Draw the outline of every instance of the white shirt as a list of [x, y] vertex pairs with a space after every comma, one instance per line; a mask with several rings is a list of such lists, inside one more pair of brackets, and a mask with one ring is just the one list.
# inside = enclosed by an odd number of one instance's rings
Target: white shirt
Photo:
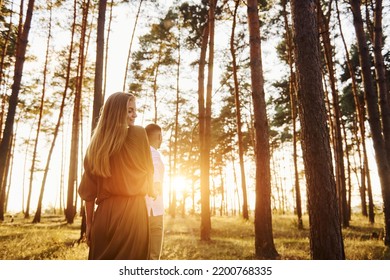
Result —
[[161, 187], [161, 192], [156, 198], [156, 199], [151, 198], [148, 196], [146, 196], [146, 202], [148, 213], [149, 216], [153, 215], [154, 216], [164, 215], [164, 209], [163, 200], [162, 187], [164, 175], [164, 163], [161, 155], [158, 150], [157, 150], [151, 146], [150, 148], [151, 150], [152, 157], [154, 168], [154, 183], [160, 183]]

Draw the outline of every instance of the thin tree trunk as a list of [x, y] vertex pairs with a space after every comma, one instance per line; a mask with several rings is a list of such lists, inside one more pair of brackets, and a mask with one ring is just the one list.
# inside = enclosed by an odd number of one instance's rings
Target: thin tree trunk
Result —
[[221, 197], [220, 212], [220, 216], [223, 216], [224, 214], [226, 200], [225, 199], [225, 191], [223, 175], [222, 171], [222, 167], [221, 165], [219, 169], [219, 174], [221, 182], [220, 181], [221, 187]]
[[162, 57], [162, 45], [160, 45], [159, 49], [158, 60], [155, 66], [154, 72], [153, 83], [153, 97], [154, 115], [154, 123], [157, 123], [158, 119], [158, 110], [157, 105], [158, 101], [157, 97], [158, 85], [157, 81], [159, 74], [159, 69]]
[[296, 196], [295, 196], [297, 219], [297, 229], [303, 229], [303, 227], [301, 197], [299, 178], [298, 163], [297, 144], [298, 138], [296, 125], [297, 119], [297, 106], [296, 102], [297, 90], [296, 73], [295, 75], [293, 64], [294, 64], [293, 53], [293, 47], [292, 36], [290, 28], [288, 22], [286, 6], [287, 4], [287, 0], [282, 0], [284, 23], [285, 27], [287, 47], [289, 68], [290, 71], [289, 88], [290, 103], [292, 123], [293, 127], [293, 158], [294, 166], [295, 192]]
[[[46, 167], [45, 167], [38, 204], [33, 223], [39, 223], [41, 220], [41, 211], [42, 203], [46, 182], [51, 160], [52, 154], [53, 153], [57, 138], [62, 119], [69, 86], [71, 66], [73, 49], [74, 41], [74, 37], [76, 22], [76, 0], [74, 6], [74, 21], [72, 25], [71, 40], [68, 59], [67, 67], [66, 71], [65, 84], [60, 107], [60, 110], [55, 128], [53, 134], [53, 139], [51, 144], [46, 162]], [[62, 204], [60, 202], [60, 209], [62, 208]], [[48, 46], [49, 48], [49, 41]]]
[[127, 76], [130, 63], [131, 54], [132, 50], [133, 41], [137, 25], [139, 17], [142, 4], [144, 0], [140, 0], [139, 7], [138, 5], [138, 10], [136, 16], [134, 25], [130, 42], [129, 46], [128, 57], [127, 55], [126, 66], [124, 75], [123, 90], [125, 92], [126, 92], [126, 88]]
[[201, 205], [201, 240], [210, 240], [210, 226], [211, 224], [209, 204], [208, 178], [207, 169], [208, 164], [207, 163], [209, 159], [205, 152], [205, 97], [204, 99], [205, 93], [204, 84], [205, 74], [206, 54], [207, 50], [209, 34], [209, 23], [207, 22], [203, 28], [202, 42], [201, 44], [199, 64], [198, 75], [198, 94], [199, 126], [200, 171]]
[[109, 46], [109, 42], [111, 31], [112, 18], [113, 18], [112, 14], [113, 10], [114, 0], [111, 0], [110, 5], [109, 20], [107, 34], [107, 39], [105, 45], [105, 52], [104, 67], [104, 71], [103, 78], [104, 82], [101, 100], [102, 98], [102, 103], [104, 102], [106, 94], [107, 82], [107, 74], [108, 62]]
[[[352, 82], [352, 90], [358, 123], [359, 131], [361, 135], [361, 142], [363, 153], [362, 174], [364, 173], [367, 179], [367, 191], [371, 192], [371, 178], [368, 164], [368, 160], [366, 146], [366, 142], [364, 118], [364, 112], [363, 107], [359, 99], [356, 77], [351, 61], [348, 50], [345, 40], [343, 32], [340, 18], [340, 14], [338, 6], [338, 1], [339, 0], [335, 1], [336, 5], [337, 14], [339, 25], [340, 33], [345, 51], [346, 59]], [[365, 199], [366, 193], [365, 184], [362, 183], [361, 198], [362, 196], [362, 208], [363, 214], [367, 213]], [[372, 197], [371, 195], [371, 200], [369, 200], [369, 218], [372, 223], [374, 222], [374, 213]]]
[[[10, 152], [8, 161], [10, 161], [7, 164], [7, 168], [9, 168], [9, 173], [7, 169], [7, 174], [5, 178], [7, 181], [7, 176], [9, 177], [7, 187], [5, 199], [5, 208], [4, 206], [5, 212], [4, 210], [5, 214], [7, 211], [9, 196], [10, 191], [12, 183], [13, 166], [15, 150], [16, 135], [16, 131], [13, 135], [11, 142], [11, 152]], [[6, 186], [6, 184], [3, 185]]]
[[213, 78], [214, 56], [214, 43], [215, 21], [215, 11], [217, 0], [209, 0], [208, 22], [209, 28], [208, 70], [206, 95], [205, 110], [204, 120], [203, 157], [203, 171], [201, 187], [201, 224], [200, 233], [202, 241], [209, 241], [211, 238], [211, 228], [210, 205], [210, 160], [211, 138], [211, 132], [212, 96]]
[[236, 112], [236, 119], [237, 125], [236, 125], [238, 141], [239, 158], [240, 162], [241, 182], [241, 186], [243, 194], [243, 207], [242, 211], [244, 220], [248, 220], [249, 219], [247, 198], [246, 179], [245, 173], [244, 156], [242, 129], [242, 124], [240, 106], [240, 101], [239, 84], [237, 74], [238, 69], [237, 69], [235, 45], [234, 38], [235, 40], [235, 34], [237, 11], [238, 7], [240, 3], [240, 0], [235, 0], [235, 6], [233, 16], [233, 22], [230, 41], [230, 49], [232, 57], [232, 61], [234, 85], [235, 106]]
[[[14, 82], [12, 86], [12, 90], [11, 95], [9, 99], [9, 103], [7, 116], [3, 133], [3, 137], [1, 141], [0, 148], [0, 182], [3, 182], [4, 172], [6, 169], [6, 160], [9, 152], [9, 148], [13, 132], [14, 121], [16, 112], [16, 108], [18, 103], [18, 97], [21, 84], [22, 77], [28, 39], [33, 13], [34, 6], [35, 0], [29, 0], [27, 12], [25, 21], [23, 27], [22, 33], [18, 35], [17, 43], [16, 58], [15, 63], [14, 78]], [[4, 219], [4, 196], [2, 199], [0, 196], [0, 220], [3, 221]]]
[[[96, 63], [95, 74], [94, 87], [93, 112], [91, 128], [91, 134], [92, 134], [98, 122], [99, 115], [101, 108], [103, 104], [103, 92], [102, 85], [104, 61], [104, 50], [105, 42], [104, 38], [105, 26], [105, 17], [107, 4], [107, 0], [99, 0], [98, 17], [97, 37], [96, 56]], [[80, 235], [79, 242], [84, 239], [86, 231], [86, 216], [84, 204], [82, 200], [81, 205], [81, 215], [82, 219], [80, 231]], [[107, 48], [106, 59], [108, 55], [108, 46]], [[112, 6], [113, 2], [111, 2], [111, 10], [112, 12]], [[110, 22], [109, 27], [111, 22], [111, 13], [110, 14]], [[110, 34], [110, 27], [107, 33]], [[107, 40], [107, 47], [108, 45], [108, 38]], [[107, 67], [107, 60], [106, 65]]]
[[169, 170], [170, 172], [169, 177], [170, 181], [169, 186], [169, 199], [170, 197], [169, 206], [169, 212], [172, 218], [176, 218], [177, 199], [176, 192], [176, 188], [172, 187], [173, 181], [173, 164], [172, 155], [173, 143], [172, 139], [174, 136], [174, 127], [172, 127], [169, 140]]
[[370, 125], [374, 147], [377, 166], [381, 185], [384, 209], [384, 223], [385, 229], [384, 244], [389, 247], [390, 243], [390, 165], [387, 157], [385, 141], [382, 133], [380, 113], [378, 106], [378, 97], [374, 89], [374, 84], [371, 73], [371, 63], [369, 51], [364, 30], [360, 7], [361, 1], [359, 0], [350, 0], [354, 21], [354, 25], [358, 42], [359, 56], [359, 60], [362, 71], [362, 75], [365, 95], [365, 100], [367, 108], [369, 125]]
[[299, 91], [298, 97], [300, 118], [302, 126], [302, 147], [307, 185], [310, 228], [310, 238], [311, 258], [316, 259], [345, 259], [343, 242], [336, 195], [336, 186], [333, 173], [332, 160], [326, 112], [322, 82], [316, 9], [316, 0], [306, 1], [293, 0], [291, 3], [295, 46], [295, 53]]
[[[46, 92], [46, 88], [47, 72], [49, 60], [50, 44], [51, 40], [52, 20], [52, 4], [48, 2], [50, 16], [49, 17], [48, 30], [48, 34], [46, 48], [45, 62], [44, 64], [43, 77], [42, 94], [40, 108], [37, 131], [34, 149], [33, 156], [31, 171], [30, 186], [30, 191], [31, 193], [32, 187], [32, 183], [34, 175], [35, 164], [36, 156], [36, 152], [38, 144], [40, 130], [43, 112], [45, 94]], [[43, 199], [44, 185], [41, 189], [36, 212], [34, 217], [33, 222], [34, 223], [40, 222], [41, 215], [42, 201]], [[28, 216], [28, 212], [25, 213], [25, 218], [29, 217]], [[29, 192], [29, 197], [31, 196]]]
[[[3, 42], [3, 46], [0, 63], [0, 86], [2, 83], [3, 79], [4, 65], [5, 59], [7, 55], [8, 46], [10, 42], [10, 36], [13, 25], [12, 23], [13, 13], [13, 1], [11, 4], [9, 25], [7, 32], [5, 36], [5, 40]], [[0, 138], [1, 138], [3, 123], [4, 110], [5, 100], [6, 95], [4, 93], [4, 97], [2, 99], [2, 104], [0, 120]], [[21, 5], [23, 5], [23, 1], [21, 1]], [[0, 12], [1, 10], [2, 4], [1, 6], [0, 4]]]
[[35, 120], [31, 127], [29, 134], [28, 139], [25, 143], [26, 143], [25, 152], [24, 162], [23, 173], [22, 199], [22, 212], [24, 215], [25, 211], [25, 185], [27, 172], [26, 168], [28, 159], [28, 153], [30, 148], [31, 136], [31, 135], [33, 131], [33, 127], [35, 123]]
[[[372, 193], [372, 187], [370, 177], [368, 158], [366, 154], [366, 168], [368, 184], [367, 185], [367, 194], [369, 201], [369, 219], [370, 223], [374, 224], [374, 209]], [[366, 1], [365, 3], [366, 19], [366, 24], [369, 35], [370, 35], [371, 42], [373, 45], [375, 40], [374, 31], [374, 24], [371, 19], [370, 16], [370, 10], [374, 12], [373, 1]], [[385, 138], [385, 145], [387, 145], [386, 142], [386, 135]], [[388, 163], [390, 166], [390, 162], [388, 157]], [[385, 107], [384, 112], [388, 111]], [[380, 100], [381, 105], [384, 104]], [[388, 113], [384, 113], [384, 115], [388, 115]], [[371, 62], [371, 58], [370, 56], [370, 60]], [[387, 120], [387, 124], [388, 126], [388, 122]]]
[[234, 184], [234, 194], [233, 198], [234, 204], [234, 209], [233, 214], [235, 217], [236, 213], [236, 206], [235, 208], [236, 203], [235, 203], [237, 200], [238, 208], [237, 206], [238, 211], [238, 215], [241, 215], [241, 204], [240, 200], [238, 184], [237, 179], [237, 174], [235, 164], [235, 160], [233, 152], [233, 150], [231, 150], [231, 159], [233, 172]]
[[[178, 143], [179, 117], [179, 113], [180, 91], [180, 77], [181, 55], [181, 44], [180, 40], [181, 40], [180, 32], [181, 32], [180, 28], [180, 24], [179, 22], [178, 29], [179, 34], [178, 43], [178, 59], [177, 63], [176, 84], [176, 94], [175, 115], [174, 134], [173, 155], [173, 178], [176, 178], [177, 174], [177, 163], [178, 159], [177, 155]], [[174, 189], [172, 195], [172, 206], [173, 206], [172, 210], [176, 208], [176, 199], [177, 201], [176, 193], [176, 189]], [[184, 202], [184, 194], [183, 192], [183, 204]]]
[[[72, 127], [71, 147], [70, 152], [69, 172], [68, 179], [67, 204], [65, 213], [66, 219], [69, 224], [73, 223], [76, 212], [74, 197], [77, 179], [78, 160], [79, 138], [80, 117], [81, 103], [82, 88], [84, 72], [85, 54], [85, 37], [87, 26], [87, 19], [89, 10], [90, 0], [86, 0], [88, 1], [83, 3], [83, 16], [81, 32], [81, 38], [79, 50], [78, 71], [74, 100]], [[102, 65], [100, 66], [96, 65], [96, 68], [102, 67]], [[104, 47], [104, 41], [103, 44]]]
[[[50, 13], [49, 20], [49, 28], [47, 38], [46, 49], [45, 64], [43, 68], [43, 78], [42, 91], [41, 104], [39, 110], [39, 114], [37, 132], [35, 140], [33, 156], [30, 174], [31, 175], [30, 180], [29, 198], [31, 197], [32, 185], [33, 180], [34, 176], [35, 167], [36, 153], [38, 145], [39, 135], [41, 127], [43, 111], [43, 107], [45, 102], [46, 84], [47, 74], [47, 69], [49, 61], [50, 43], [51, 36], [52, 18], [52, 4], [48, 3]], [[38, 204], [33, 221], [34, 224], [40, 222], [41, 218], [42, 203], [43, 197], [44, 185], [41, 189], [40, 194], [38, 200]], [[28, 218], [28, 213], [26, 210], [25, 218]]]
[[332, 105], [334, 117], [333, 127], [334, 131], [334, 153], [336, 168], [336, 185], [338, 192], [338, 196], [340, 207], [340, 215], [343, 226], [348, 228], [349, 224], [348, 211], [346, 193], [346, 186], [345, 171], [343, 147], [342, 141], [340, 108], [339, 107], [339, 98], [336, 86], [335, 76], [336, 76], [334, 68], [333, 53], [329, 31], [329, 23], [330, 11], [328, 17], [323, 13], [320, 2], [319, 0], [317, 3], [317, 9], [319, 16], [319, 28], [322, 40], [322, 44], [324, 49], [324, 58], [326, 63], [330, 85], [332, 96]]
[[[386, 76], [386, 71], [384, 63], [384, 59], [382, 54], [383, 44], [382, 14], [382, 0], [376, 0], [375, 8], [374, 13], [374, 29], [373, 38], [374, 58], [375, 70], [377, 81], [376, 81], [378, 92], [379, 97], [380, 95], [380, 110], [382, 118], [383, 132], [387, 154], [387, 159], [390, 166], [390, 107], [388, 99], [388, 86]], [[389, 187], [388, 187], [390, 192], [390, 185]]]
[[271, 198], [270, 154], [270, 148], [268, 130], [269, 130], [266, 109], [263, 73], [261, 51], [261, 42], [260, 29], [257, 0], [248, 0], [247, 5], [249, 32], [250, 54], [251, 83], [252, 89], [252, 96], [254, 109], [256, 142], [255, 150], [256, 162], [256, 191], [255, 226], [255, 252], [257, 258], [267, 258], [272, 259], [278, 256], [273, 240], [272, 221]]
[[[12, 154], [13, 153], [9, 152], [7, 157], [5, 175], [4, 173], [3, 182], [0, 184], [4, 187], [1, 190], [0, 198], [0, 202], [3, 206], [4, 204], [4, 213], [8, 212], [7, 211], [7, 203], [8, 199], [7, 190], [7, 184], [8, 178], [10, 175], [9, 173], [10, 165]], [[11, 152], [13, 145], [14, 147], [15, 138], [14, 140], [15, 135], [14, 134], [11, 138], [10, 146], [10, 150]]]
[[102, 106], [103, 101], [102, 100], [102, 88], [104, 60], [104, 45], [105, 19], [107, 0], [99, 0], [98, 24], [97, 29], [97, 36], [96, 59], [96, 63], [94, 85], [94, 97], [93, 108], [92, 129], [96, 126], [98, 119], [100, 110]]
[[[61, 166], [60, 183], [59, 181], [60, 187], [60, 213], [63, 214], [64, 214], [65, 208], [66, 203], [65, 202], [64, 188], [65, 182], [64, 183], [65, 167], [65, 134], [63, 131], [62, 136], [62, 140], [61, 159]], [[62, 127], [64, 127], [64, 122], [62, 122]]]
[[348, 146], [346, 134], [347, 134], [344, 122], [341, 122], [343, 134], [344, 135], [343, 140], [344, 138], [344, 143], [346, 156], [347, 168], [347, 176], [348, 174], [347, 181], [348, 188], [347, 193], [347, 200], [348, 220], [351, 220], [351, 208], [352, 188], [352, 184], [351, 177], [352, 177], [350, 157], [349, 156]]

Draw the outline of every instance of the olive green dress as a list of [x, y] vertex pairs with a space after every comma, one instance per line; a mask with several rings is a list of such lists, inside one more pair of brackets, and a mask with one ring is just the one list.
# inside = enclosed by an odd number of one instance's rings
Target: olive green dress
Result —
[[88, 162], [84, 162], [84, 173], [78, 191], [81, 198], [86, 201], [96, 201], [97, 208], [94, 214], [91, 230], [91, 239], [89, 255], [89, 259], [123, 260], [128, 259], [149, 259], [149, 224], [144, 195], [152, 193], [153, 183], [153, 165], [148, 141], [144, 128], [137, 126], [129, 126], [125, 145], [120, 152], [110, 158], [111, 177], [105, 178], [91, 174]]

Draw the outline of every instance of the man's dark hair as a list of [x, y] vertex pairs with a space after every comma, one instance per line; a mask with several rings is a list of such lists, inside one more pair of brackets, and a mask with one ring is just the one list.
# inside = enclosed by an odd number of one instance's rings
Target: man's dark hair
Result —
[[153, 133], [160, 132], [161, 132], [161, 127], [159, 125], [152, 123], [150, 124], [148, 124], [145, 128], [146, 132], [149, 138]]

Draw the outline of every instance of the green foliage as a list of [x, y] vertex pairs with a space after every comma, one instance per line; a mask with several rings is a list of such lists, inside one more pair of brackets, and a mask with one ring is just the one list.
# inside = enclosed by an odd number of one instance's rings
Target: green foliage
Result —
[[132, 55], [133, 59], [131, 66], [132, 82], [130, 85], [130, 91], [138, 97], [143, 90], [150, 90], [156, 93], [160, 86], [154, 85], [154, 79], [157, 79], [158, 74], [163, 71], [171, 71], [171, 66], [176, 64], [175, 51], [177, 48], [177, 38], [173, 30], [176, 24], [178, 15], [173, 10], [169, 10], [167, 14], [156, 23], [152, 24], [150, 27], [149, 32], [141, 36], [139, 40], [140, 49]]
[[277, 92], [274, 96], [271, 96], [268, 102], [273, 109], [273, 113], [270, 122], [270, 137], [272, 146], [277, 147], [282, 143], [292, 140], [292, 125], [291, 106], [289, 88], [289, 83], [288, 78], [285, 78], [280, 81], [274, 82], [273, 85]]
[[201, 43], [201, 38], [204, 26], [206, 22], [208, 12], [207, 7], [204, 3], [201, 5], [191, 5], [187, 2], [182, 4], [179, 8], [180, 13], [183, 19], [183, 27], [190, 29], [190, 35], [186, 38], [186, 42], [187, 46], [191, 49], [199, 48]]

